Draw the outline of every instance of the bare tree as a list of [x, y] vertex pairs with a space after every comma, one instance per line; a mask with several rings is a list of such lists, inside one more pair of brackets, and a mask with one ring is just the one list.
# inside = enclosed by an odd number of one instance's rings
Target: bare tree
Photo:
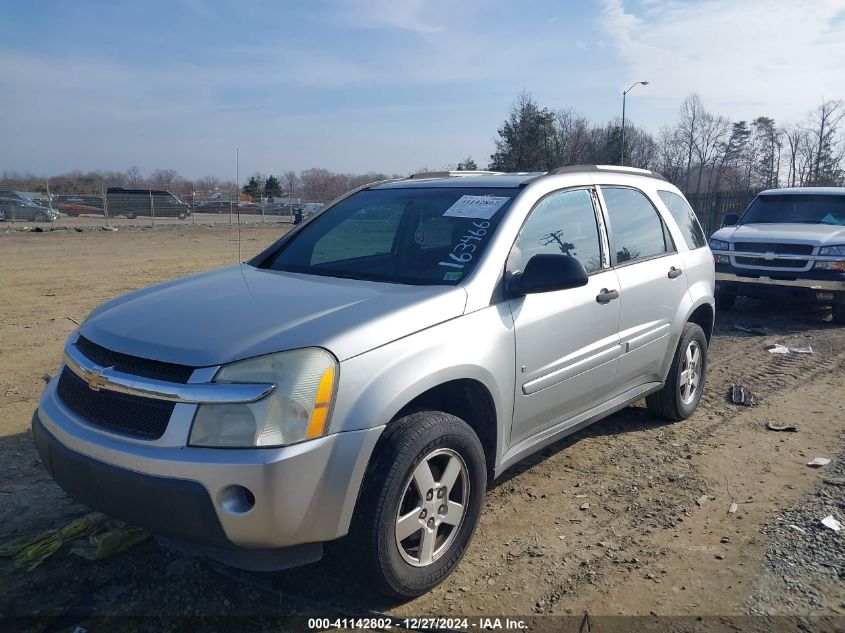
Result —
[[841, 177], [841, 170], [840, 165], [841, 155], [837, 153], [836, 145], [842, 140], [836, 138], [838, 126], [845, 116], [845, 105], [842, 100], [824, 102], [811, 112], [806, 126], [813, 144], [813, 157], [811, 171], [811, 183], [816, 184], [832, 184]]
[[149, 182], [150, 186], [161, 189], [167, 189], [173, 186], [181, 178], [176, 170], [170, 169], [157, 169], [150, 173]]
[[137, 166], [131, 166], [126, 170], [125, 175], [125, 180], [127, 184], [134, 186], [138, 185], [143, 184], [144, 180], [143, 175], [140, 170]]
[[326, 202], [336, 197], [348, 189], [348, 176], [343, 174], [335, 174], [323, 168], [312, 168], [301, 172], [299, 177], [302, 183], [302, 190], [303, 196], [309, 201], [322, 202]]
[[681, 106], [678, 127], [678, 139], [685, 151], [687, 157], [685, 171], [688, 178], [692, 165], [692, 161], [695, 150], [696, 138], [701, 117], [704, 111], [704, 108], [698, 95], [693, 93], [684, 100]]
[[298, 189], [299, 180], [296, 172], [291, 170], [289, 171], [285, 171], [281, 176], [281, 181], [283, 186], [288, 192], [289, 196], [293, 197]]
[[221, 190], [222, 180], [218, 177], [213, 175], [209, 175], [198, 179], [195, 183], [196, 190], [206, 193], [210, 193]]

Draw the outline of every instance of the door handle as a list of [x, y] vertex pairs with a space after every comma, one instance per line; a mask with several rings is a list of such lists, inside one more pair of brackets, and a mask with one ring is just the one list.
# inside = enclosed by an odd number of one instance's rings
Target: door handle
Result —
[[608, 290], [607, 288], [603, 288], [601, 292], [596, 296], [596, 301], [601, 304], [605, 304], [612, 300], [619, 298], [619, 294], [617, 290]]
[[673, 266], [669, 270], [668, 274], [668, 278], [673, 279], [677, 278], [681, 275], [683, 271], [680, 269]]

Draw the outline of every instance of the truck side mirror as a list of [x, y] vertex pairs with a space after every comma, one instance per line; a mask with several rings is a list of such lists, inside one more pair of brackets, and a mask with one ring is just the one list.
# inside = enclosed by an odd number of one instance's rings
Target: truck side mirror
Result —
[[722, 223], [722, 227], [729, 226], [734, 226], [738, 223], [739, 215], [735, 213], [729, 213], [724, 216]]

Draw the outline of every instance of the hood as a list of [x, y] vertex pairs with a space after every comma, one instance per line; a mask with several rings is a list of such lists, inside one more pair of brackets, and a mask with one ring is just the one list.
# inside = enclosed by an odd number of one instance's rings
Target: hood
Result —
[[313, 346], [324, 347], [343, 360], [461, 315], [466, 305], [466, 291], [461, 287], [413, 286], [334, 278], [266, 270], [243, 264], [147, 287], [107, 302], [91, 313], [79, 329], [83, 336], [108, 349], [149, 359], [194, 366], [211, 366], [284, 350]]
[[756, 223], [736, 226], [725, 227], [715, 232], [711, 237], [715, 239], [730, 241], [750, 241], [796, 243], [811, 243], [815, 245], [828, 245], [845, 244], [845, 227], [827, 224], [770, 223]]

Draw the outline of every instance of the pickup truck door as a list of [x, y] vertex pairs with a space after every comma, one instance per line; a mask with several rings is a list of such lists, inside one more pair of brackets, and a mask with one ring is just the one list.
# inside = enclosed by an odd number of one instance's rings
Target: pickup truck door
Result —
[[511, 273], [522, 269], [531, 256], [542, 253], [568, 254], [580, 260], [589, 274], [589, 283], [584, 287], [528, 295], [508, 300], [514, 321], [516, 369], [514, 413], [510, 442], [511, 446], [600, 402], [613, 384], [620, 354], [618, 323], [620, 308], [618, 280], [607, 259], [606, 239], [594, 192], [590, 189], [582, 188], [555, 192], [543, 198], [531, 212], [516, 241], [508, 261], [507, 270]]

